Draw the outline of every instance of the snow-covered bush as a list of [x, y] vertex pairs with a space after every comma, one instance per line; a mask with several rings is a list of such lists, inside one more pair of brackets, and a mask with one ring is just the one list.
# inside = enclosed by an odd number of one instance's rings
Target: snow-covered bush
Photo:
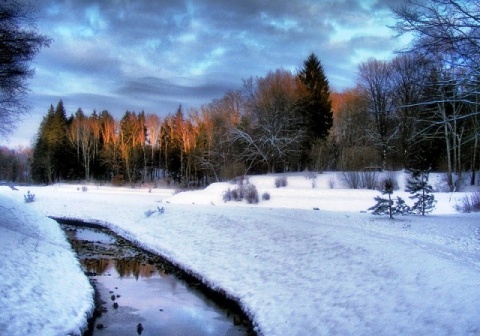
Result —
[[154, 214], [157, 213], [161, 214], [164, 213], [165, 209], [162, 207], [157, 206], [157, 210], [148, 210], [144, 212], [146, 213], [144, 213], [146, 217], [149, 217]]
[[315, 189], [316, 187], [317, 175], [319, 175], [315, 172], [313, 172], [307, 171], [305, 174], [306, 179], [310, 180], [311, 181], [312, 189]]
[[361, 172], [361, 183], [362, 187], [373, 190], [377, 189], [378, 183], [378, 177], [377, 172], [373, 171], [365, 171]]
[[256, 186], [252, 184], [247, 184], [245, 187], [244, 194], [245, 200], [250, 204], [257, 204], [259, 201], [259, 195]]
[[144, 212], [145, 216], [145, 217], [149, 217], [153, 214], [157, 212], [154, 210], [148, 210]]
[[[379, 184], [379, 172], [371, 170], [366, 171], [347, 171], [343, 172], [343, 179], [347, 187], [351, 189], [360, 189], [364, 188], [374, 190], [378, 188], [383, 188]], [[395, 176], [387, 173], [386, 179], [391, 179], [394, 184], [394, 189], [398, 189], [398, 187]]]
[[460, 204], [455, 204], [455, 209], [460, 212], [466, 213], [475, 212], [480, 212], [480, 192], [475, 192], [469, 195], [466, 195], [461, 199]]
[[245, 199], [248, 203], [253, 204], [258, 203], [259, 199], [258, 191], [254, 185], [249, 183], [248, 179], [245, 180], [240, 178], [237, 182], [237, 186], [233, 189], [229, 189], [223, 193], [223, 198], [224, 202], [233, 201], [241, 201]]
[[243, 187], [236, 187], [238, 188], [230, 189], [230, 188], [223, 193], [223, 200], [224, 202], [237, 201], [237, 202], [242, 200], [243, 198], [243, 191], [240, 191], [239, 188], [243, 189]]
[[361, 188], [361, 180], [360, 173], [355, 171], [345, 171], [342, 173], [344, 181], [349, 189], [357, 189]]
[[330, 189], [334, 189], [335, 187], [335, 180], [332, 176], [330, 179], [329, 177], [328, 184]]
[[27, 194], [24, 195], [24, 199], [25, 203], [31, 203], [35, 201], [35, 194], [30, 193], [30, 191], [27, 191]]
[[268, 192], [264, 192], [262, 195], [262, 200], [270, 200], [271, 197], [269, 193]]
[[275, 179], [275, 187], [278, 188], [282, 187], [286, 187], [288, 183], [287, 182], [287, 177], [285, 176], [280, 176]]

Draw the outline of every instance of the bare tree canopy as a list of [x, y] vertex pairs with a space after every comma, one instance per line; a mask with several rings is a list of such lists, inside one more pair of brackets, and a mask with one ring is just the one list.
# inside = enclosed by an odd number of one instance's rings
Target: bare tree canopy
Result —
[[19, 116], [27, 111], [27, 106], [25, 102], [25, 96], [28, 91], [27, 84], [27, 79], [33, 76], [33, 70], [31, 67], [31, 62], [38, 53], [42, 47], [49, 45], [50, 39], [38, 32], [35, 27], [31, 14], [31, 7], [22, 2], [11, 0], [4, 0], [0, 2], [0, 137], [6, 137], [12, 130], [18, 120]]
[[414, 37], [414, 42], [411, 46], [411, 50], [416, 50], [420, 49], [429, 53], [436, 54], [440, 53], [455, 54], [459, 57], [456, 59], [470, 64], [477, 68], [480, 64], [479, 56], [480, 48], [480, 5], [479, 1], [463, 0], [407, 0], [406, 5], [394, 10], [397, 20], [397, 24], [393, 27], [399, 34], [413, 33]]

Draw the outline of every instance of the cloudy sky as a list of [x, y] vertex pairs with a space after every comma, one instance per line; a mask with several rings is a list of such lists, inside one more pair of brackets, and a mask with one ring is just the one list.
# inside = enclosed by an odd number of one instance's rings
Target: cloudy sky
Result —
[[88, 114], [106, 109], [119, 119], [126, 110], [164, 115], [174, 112], [180, 103], [186, 110], [197, 107], [223, 95], [226, 91], [242, 88], [242, 79], [266, 75], [269, 71], [281, 68], [294, 71], [300, 68], [310, 53], [314, 52], [322, 62], [332, 90], [340, 91], [355, 85], [357, 65], [371, 57], [387, 59], [392, 57], [393, 51], [403, 46], [406, 41], [393, 37], [394, 32], [386, 26], [394, 23], [391, 8], [402, 3], [398, 0], [194, 0], [37, 0], [35, 13], [38, 29], [53, 39], [51, 46], [42, 50], [35, 60], [36, 75], [30, 82], [32, 112], [26, 116], [8, 142], [1, 139], [0, 143], [11, 147], [30, 144], [51, 103], [55, 106], [61, 98], [70, 116], [80, 107]]

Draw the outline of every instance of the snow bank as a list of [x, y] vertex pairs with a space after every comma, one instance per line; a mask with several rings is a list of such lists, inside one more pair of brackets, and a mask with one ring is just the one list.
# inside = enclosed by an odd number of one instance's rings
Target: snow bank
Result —
[[93, 308], [93, 291], [63, 233], [56, 222], [32, 210], [29, 204], [23, 204], [23, 193], [0, 186], [0, 267], [1, 271], [0, 292], [0, 334], [5, 335], [79, 335], [86, 327], [87, 317]]
[[[185, 269], [192, 271], [213, 288], [220, 288], [239, 301], [252, 318], [260, 334], [267, 335], [480, 335], [478, 316], [480, 306], [480, 214], [457, 214], [453, 207], [464, 194], [436, 193], [437, 207], [432, 215], [399, 217], [393, 221], [364, 212], [373, 204], [377, 191], [344, 189], [338, 184], [331, 190], [330, 174], [317, 175], [315, 189], [303, 174], [289, 175], [287, 188], [274, 188], [274, 176], [251, 177], [250, 181], [262, 192], [270, 192], [271, 199], [251, 206], [243, 202], [223, 202], [222, 194], [231, 184], [214, 184], [203, 190], [173, 194], [168, 190], [117, 190], [105, 187], [89, 188], [87, 192], [65, 185], [30, 189], [37, 197], [37, 201], [28, 206], [45, 215], [81, 219], [102, 224], [148, 249], [164, 256]], [[408, 200], [408, 194], [396, 190], [395, 194]], [[164, 207], [163, 213], [144, 214]], [[28, 188], [21, 188], [19, 196], [25, 194]]]

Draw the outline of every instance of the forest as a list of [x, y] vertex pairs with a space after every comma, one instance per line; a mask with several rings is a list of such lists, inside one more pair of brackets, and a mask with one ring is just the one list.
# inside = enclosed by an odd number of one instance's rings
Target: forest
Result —
[[356, 82], [344, 92], [332, 92], [319, 57], [312, 52], [295, 73], [281, 68], [261, 76], [244, 79], [241, 90], [225, 92], [224, 96], [186, 112], [182, 106], [163, 117], [154, 113], [128, 111], [118, 120], [108, 111], [86, 113], [80, 108], [74, 112], [65, 110], [62, 101], [50, 106], [40, 126], [31, 153], [25, 150], [15, 154], [3, 148], [0, 152], [0, 179], [27, 180], [48, 184], [65, 180], [99, 180], [117, 185], [162, 182], [189, 187], [227, 180], [246, 174], [311, 170], [315, 171], [334, 170], [346, 171], [414, 169], [444, 171], [450, 188], [454, 190], [462, 179], [473, 185], [480, 167], [479, 58], [479, 7], [456, 6], [452, 0], [436, 1], [394, 10], [398, 22], [393, 28], [399, 35], [416, 32], [409, 49], [400, 51], [392, 60], [370, 59], [358, 65]]

